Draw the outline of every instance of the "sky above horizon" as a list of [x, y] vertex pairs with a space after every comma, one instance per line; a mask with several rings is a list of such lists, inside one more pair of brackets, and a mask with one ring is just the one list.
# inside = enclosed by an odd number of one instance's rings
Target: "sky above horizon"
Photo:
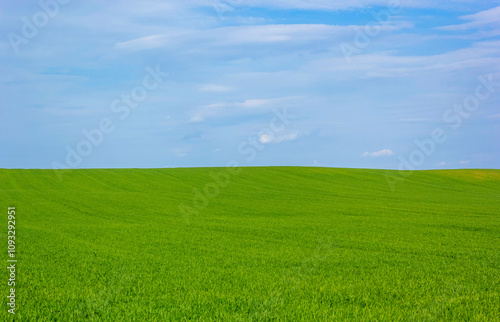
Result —
[[0, 168], [141, 168], [226, 166], [232, 159], [242, 166], [314, 166], [392, 169], [500, 168], [500, 1], [455, 0], [442, 2], [426, 0], [400, 1], [363, 0], [349, 1], [302, 0], [138, 1], [76, 1], [66, 0], [18, 1], [8, 0], [0, 3], [0, 74]]

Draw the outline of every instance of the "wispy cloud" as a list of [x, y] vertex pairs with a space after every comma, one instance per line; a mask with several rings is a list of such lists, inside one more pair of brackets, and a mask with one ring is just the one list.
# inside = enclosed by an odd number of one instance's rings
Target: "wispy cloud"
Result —
[[355, 57], [355, 64], [344, 64], [342, 57], [323, 59], [311, 62], [307, 67], [312, 70], [342, 73], [350, 73], [364, 78], [397, 77], [433, 72], [447, 72], [475, 68], [487, 67], [500, 65], [500, 58], [498, 55], [498, 49], [500, 45], [500, 41], [485, 41], [474, 43], [471, 47], [447, 52], [435, 55], [409, 56], [405, 56], [400, 54], [387, 52], [362, 55]]
[[202, 106], [196, 109], [191, 113], [191, 117], [188, 122], [195, 123], [201, 122], [205, 121], [208, 117], [213, 117], [219, 114], [223, 109], [226, 105], [227, 104], [221, 103], [213, 103], [215, 104], [210, 104]]
[[188, 156], [188, 154], [191, 150], [191, 148], [189, 147], [175, 147], [177, 148], [172, 148], [171, 151], [175, 156], [179, 158], [183, 158], [187, 156]]
[[[257, 8], [299, 9], [306, 10], [328, 10], [332, 11], [343, 10], [350, 10], [358, 8], [366, 9], [372, 7], [388, 7], [388, 0], [338, 0], [334, 1], [330, 0], [240, 0], [235, 2], [235, 6], [241, 6]], [[437, 1], [429, 0], [415, 0], [411, 1], [405, 1], [393, 2], [401, 7], [412, 8], [438, 8], [444, 6], [446, 5]], [[468, 2], [473, 4], [473, 0], [452, 0], [447, 2], [446, 6], [461, 5]]]
[[[251, 45], [260, 46], [291, 44], [301, 45], [328, 40], [333, 40], [342, 35], [346, 36], [351, 34], [355, 26], [341, 26], [321, 24], [268, 24], [264, 25], [238, 26], [215, 28], [200, 30], [182, 30], [160, 35], [151, 35], [117, 43], [115, 46], [118, 49], [124, 49], [136, 51], [153, 49], [162, 47], [171, 49], [191, 51], [194, 45], [199, 50], [226, 49], [230, 47]], [[390, 26], [385, 26], [382, 28], [393, 28]]]
[[388, 149], [382, 149], [382, 150], [374, 152], [366, 152], [361, 155], [364, 157], [379, 157], [390, 156], [394, 154], [394, 153], [392, 150]]
[[293, 141], [297, 139], [298, 139], [298, 133], [296, 132], [290, 132], [292, 133], [282, 135], [278, 135], [262, 134], [259, 139], [260, 143], [265, 144], [276, 144], [289, 141]]
[[293, 96], [291, 97], [284, 97], [265, 99], [249, 99], [242, 102], [235, 103], [234, 105], [243, 108], [251, 109], [258, 108], [265, 108], [263, 107], [270, 108], [274, 108], [278, 107], [278, 105], [282, 104], [288, 101], [299, 99], [302, 97], [298, 96]]
[[193, 123], [197, 123], [205, 121], [210, 118], [225, 117], [237, 115], [242, 115], [239, 113], [251, 113], [269, 110], [281, 107], [285, 102], [298, 99], [301, 97], [295, 96], [293, 97], [284, 97], [265, 99], [248, 99], [241, 101], [232, 102], [230, 101], [220, 102], [204, 105], [194, 109], [190, 113], [191, 117], [189, 122]]
[[439, 27], [436, 29], [456, 31], [472, 29], [482, 28], [486, 26], [493, 27], [500, 27], [500, 6], [479, 12], [475, 14], [461, 16], [460, 19], [470, 21], [462, 24], [451, 25]]
[[245, 108], [255, 108], [264, 106], [269, 104], [273, 101], [272, 100], [266, 99], [252, 99], [248, 100], [243, 101], [245, 102], [239, 103], [237, 105]]
[[207, 85], [203, 85], [200, 89], [200, 91], [205, 92], [214, 92], [219, 93], [224, 92], [228, 92], [233, 90], [232, 87], [222, 85], [214, 84], [205, 84]]

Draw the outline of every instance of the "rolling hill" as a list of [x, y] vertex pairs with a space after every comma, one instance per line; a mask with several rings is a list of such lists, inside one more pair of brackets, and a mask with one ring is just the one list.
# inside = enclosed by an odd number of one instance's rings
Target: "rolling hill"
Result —
[[[1, 241], [7, 250], [7, 207], [16, 207], [17, 303], [16, 319], [31, 321], [107, 320], [239, 320], [243, 321], [276, 320], [298, 321], [357, 320], [464, 320], [499, 321], [500, 314], [500, 170], [459, 170], [403, 172], [378, 170], [282, 167], [234, 168], [75, 170], [62, 173], [51, 170], [0, 170], [0, 194], [5, 213]], [[5, 295], [1, 319], [9, 319]], [[8, 270], [2, 270], [3, 281], [8, 281]]]

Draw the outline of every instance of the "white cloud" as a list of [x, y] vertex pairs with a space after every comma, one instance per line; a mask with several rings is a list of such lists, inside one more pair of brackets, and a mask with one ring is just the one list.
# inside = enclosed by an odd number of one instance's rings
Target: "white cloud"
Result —
[[385, 52], [354, 56], [352, 64], [345, 64], [345, 57], [338, 57], [316, 60], [309, 63], [307, 69], [312, 71], [329, 73], [333, 75], [345, 75], [349, 73], [358, 77], [365, 78], [394, 77], [402, 77], [412, 75], [419, 73], [440, 72], [447, 72], [475, 68], [489, 68], [500, 65], [500, 59], [498, 56], [498, 49], [500, 45], [500, 41], [485, 41], [474, 43], [471, 47], [443, 53], [444, 54], [419, 56], [404, 56], [398, 55], [392, 52]]
[[205, 84], [207, 85], [203, 85], [200, 89], [200, 91], [205, 92], [228, 92], [232, 90], [232, 88], [228, 86], [219, 85], [215, 84]]
[[[257, 45], [268, 46], [272, 44], [280, 45], [286, 43], [304, 44], [321, 41], [333, 41], [340, 36], [347, 36], [352, 34], [355, 26], [342, 26], [319, 24], [276, 24], [270, 25], [237, 26], [207, 29], [203, 30], [180, 30], [172, 31], [166, 34], [158, 35], [152, 35], [117, 43], [115, 46], [117, 49], [137, 51], [140, 50], [146, 50], [163, 47], [172, 49], [177, 51], [184, 50], [191, 53], [194, 45], [197, 51], [210, 49], [217, 50], [236, 46]], [[389, 25], [382, 28], [397, 28]]]
[[224, 117], [239, 115], [248, 114], [282, 107], [284, 102], [301, 98], [302, 97], [297, 96], [293, 97], [284, 97], [268, 99], [250, 99], [234, 102], [223, 101], [198, 107], [194, 109], [190, 112], [190, 116], [189, 123], [197, 123], [205, 121], [209, 118]]
[[181, 158], [186, 157], [191, 149], [190, 147], [175, 147], [177, 148], [172, 148], [171, 151], [176, 157]]
[[[378, 7], [387, 8], [389, 4], [394, 3], [402, 7], [411, 7], [420, 8], [429, 7], [433, 8], [443, 6], [442, 2], [431, 0], [396, 1], [394, 2], [384, 0], [312, 0], [238, 0], [232, 2], [235, 4], [229, 7], [232, 8], [236, 8], [242, 6], [262, 8], [293, 9], [322, 10], [345, 10], [357, 8], [363, 8]], [[473, 0], [452, 0], [446, 2], [446, 7], [455, 4], [460, 5], [468, 2], [473, 3]], [[232, 1], [224, 1], [230, 4]]]
[[460, 161], [460, 164], [463, 165], [469, 164], [471, 162], [468, 160], [464, 161]]
[[145, 37], [117, 43], [115, 46], [118, 49], [140, 50], [144, 50], [151, 49], [159, 47], [163, 45], [165, 36], [163, 35], [153, 35]]
[[242, 103], [238, 104], [240, 106], [246, 108], [252, 108], [261, 107], [265, 105], [267, 105], [272, 102], [272, 100], [266, 99], [249, 99], [251, 100], [246, 100]]
[[293, 141], [297, 139], [298, 138], [298, 134], [297, 132], [293, 132], [288, 134], [279, 136], [278, 135], [268, 134], [262, 134], [259, 139], [260, 143], [265, 144], [276, 144], [289, 141]]
[[361, 155], [364, 157], [377, 157], [390, 156], [394, 154], [394, 153], [392, 150], [388, 149], [384, 149], [379, 151], [373, 152], [366, 152]]
[[439, 166], [444, 166], [448, 163], [444, 162], [442, 162], [437, 165]]
[[348, 0], [342, 1], [320, 0], [250, 0], [240, 0], [241, 5], [246, 5], [254, 7], [270, 7], [284, 9], [298, 9], [331, 10], [349, 9], [356, 7], [363, 7], [375, 5], [383, 6], [387, 6], [387, 0], [362, 0], [352, 1]]
[[239, 107], [246, 108], [259, 108], [266, 107], [275, 108], [279, 106], [276, 106], [287, 101], [299, 99], [302, 97], [298, 96], [293, 96], [291, 97], [283, 97], [267, 99], [249, 99], [239, 103], [234, 104]]
[[469, 22], [461, 24], [455, 25], [450, 25], [436, 28], [436, 29], [455, 31], [482, 28], [489, 25], [492, 26], [500, 27], [500, 6], [493, 8], [476, 13], [476, 14], [461, 16], [460, 19], [464, 20], [468, 20]]
[[224, 103], [213, 103], [215, 104], [210, 104], [202, 106], [194, 110], [189, 121], [191, 123], [196, 123], [205, 121], [207, 117], [212, 117], [217, 115], [221, 112], [225, 105]]

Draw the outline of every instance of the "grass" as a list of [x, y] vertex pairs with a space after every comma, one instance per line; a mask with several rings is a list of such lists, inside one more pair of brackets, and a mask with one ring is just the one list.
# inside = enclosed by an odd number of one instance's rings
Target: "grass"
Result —
[[[308, 168], [244, 168], [240, 174], [231, 176], [230, 183], [196, 209], [193, 200], [194, 194], [215, 181], [209, 174], [227, 171], [223, 169], [75, 170], [64, 174], [61, 182], [52, 170], [0, 170], [0, 193], [5, 215], [2, 231], [2, 246], [7, 249], [7, 207], [16, 206], [16, 241], [18, 261], [16, 321], [166, 321], [170, 320], [293, 321], [322, 321], [341, 320], [364, 321], [419, 321], [450, 320], [500, 321], [500, 170], [418, 171], [402, 181], [399, 172], [375, 170]], [[0, 320], [10, 320], [6, 304], [8, 270], [1, 273], [3, 301]], [[181, 203], [193, 211], [183, 216], [178, 208]]]

